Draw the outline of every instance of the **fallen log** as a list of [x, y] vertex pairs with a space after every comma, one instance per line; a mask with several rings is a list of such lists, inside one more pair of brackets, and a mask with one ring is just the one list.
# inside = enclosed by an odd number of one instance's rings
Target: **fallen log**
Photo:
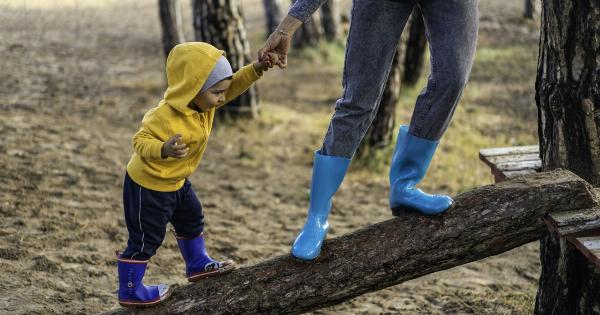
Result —
[[365, 293], [382, 289], [412, 279], [501, 253], [540, 238], [546, 230], [544, 218], [548, 212], [566, 211], [593, 207], [598, 204], [590, 185], [569, 171], [558, 170], [551, 172], [534, 174], [493, 185], [485, 186], [457, 196], [455, 207], [439, 218], [428, 218], [412, 214], [406, 214], [326, 241], [319, 262], [308, 264], [295, 261], [286, 254], [255, 265], [242, 268], [222, 277], [212, 278], [178, 288], [162, 306], [138, 310], [118, 309], [106, 314], [181, 314], [300, 313], [339, 303]]

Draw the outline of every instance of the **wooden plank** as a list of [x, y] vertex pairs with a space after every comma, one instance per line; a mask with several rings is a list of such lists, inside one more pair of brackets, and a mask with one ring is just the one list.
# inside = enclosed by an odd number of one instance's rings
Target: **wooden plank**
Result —
[[501, 171], [504, 172], [508, 171], [529, 170], [540, 170], [542, 165], [541, 164], [541, 160], [537, 159], [539, 160], [533, 161], [517, 161], [511, 162], [507, 161], [500, 163], [496, 164], [496, 168]]
[[581, 236], [585, 235], [590, 236], [595, 234], [600, 236], [600, 207], [595, 207], [591, 208], [568, 211], [553, 212], [549, 213], [547, 218], [555, 231], [561, 236], [573, 235], [576, 236]]
[[[594, 208], [580, 209], [563, 212], [555, 212], [549, 213], [545, 221], [550, 231], [552, 231], [560, 237], [564, 237], [578, 248], [579, 251], [592, 263], [600, 267], [600, 207], [592, 207]], [[482, 149], [479, 154], [480, 159], [490, 167], [496, 182], [507, 180], [537, 172], [541, 170], [542, 164], [539, 154], [539, 146], [523, 146], [521, 147], [513, 147]], [[594, 189], [594, 195], [599, 196], [600, 190]]]
[[480, 149], [480, 155], [486, 157], [496, 156], [503, 155], [528, 154], [535, 154], [535, 153], [539, 154], [539, 145], [532, 145], [528, 146], [504, 147], [498, 148]]
[[479, 158], [491, 168], [491, 171], [494, 176], [495, 182], [500, 182], [518, 176], [526, 175], [541, 170], [541, 160], [539, 157], [539, 146], [534, 146], [509, 147], [484, 149], [480, 150]]
[[506, 179], [512, 179], [519, 176], [523, 176], [528, 175], [534, 173], [536, 173], [536, 170], [530, 169], [526, 170], [522, 170], [510, 171], [502, 172], [502, 173]]
[[532, 153], [534, 154], [529, 153], [531, 154], [520, 154], [508, 155], [504, 155], [485, 157], [484, 158], [491, 162], [495, 164], [507, 162], [526, 161], [542, 161], [537, 153]]
[[589, 261], [599, 267], [600, 267], [600, 236], [586, 237], [579, 237], [567, 236], [567, 240], [577, 247], [582, 254], [587, 257]]

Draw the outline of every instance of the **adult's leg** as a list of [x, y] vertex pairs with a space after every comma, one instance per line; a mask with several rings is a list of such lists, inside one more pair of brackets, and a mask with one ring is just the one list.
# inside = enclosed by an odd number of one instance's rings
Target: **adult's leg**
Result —
[[163, 284], [155, 285], [144, 285], [143, 279], [149, 258], [155, 254], [156, 250], [161, 244], [164, 238], [167, 222], [175, 206], [172, 193], [158, 192], [146, 189], [138, 185], [126, 173], [123, 192], [125, 218], [129, 234], [127, 247], [123, 253], [119, 255], [117, 265], [119, 282], [118, 297], [119, 303], [124, 306], [149, 306], [159, 303], [167, 298], [171, 291], [168, 285]]
[[406, 209], [415, 210], [427, 215], [437, 215], [449, 209], [454, 202], [449, 196], [428, 194], [415, 187], [425, 175], [441, 137], [448, 125], [467, 80], [470, 71], [475, 50], [477, 34], [477, 0], [427, 0], [420, 3], [426, 25], [431, 54], [431, 73], [426, 87], [417, 99], [410, 127], [401, 126], [392, 160], [390, 172], [390, 206], [395, 216]]
[[322, 149], [315, 153], [308, 214], [306, 222], [292, 246], [291, 255], [297, 259], [304, 261], [312, 261], [318, 257], [328, 229], [328, 218], [331, 208], [331, 200], [343, 180], [352, 156], [374, 117], [386, 82], [393, 57], [396, 50], [401, 32], [414, 5], [411, 0], [399, 2], [387, 0], [354, 0], [351, 24], [347, 43], [343, 82], [344, 90], [343, 96], [336, 104], [336, 110], [329, 127]]
[[423, 139], [436, 141], [440, 139], [447, 128], [449, 124], [467, 81], [471, 70], [476, 47], [478, 31], [478, 5], [477, 0], [427, 0], [420, 3], [427, 30], [426, 34], [429, 41], [431, 70], [427, 84], [417, 99], [410, 125], [409, 133]]
[[335, 112], [331, 121], [322, 147], [321, 154], [331, 156], [351, 158], [375, 116], [389, 73], [392, 61], [399, 42], [400, 36], [416, 2], [412, 0], [402, 1], [380, 0], [355, 0], [352, 11], [351, 24], [347, 41], [343, 78], [343, 95], [336, 103]]

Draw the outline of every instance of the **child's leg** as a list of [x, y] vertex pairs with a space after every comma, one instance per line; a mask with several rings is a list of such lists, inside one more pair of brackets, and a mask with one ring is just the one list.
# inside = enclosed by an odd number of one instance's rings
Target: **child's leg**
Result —
[[138, 260], [147, 260], [154, 255], [164, 239], [168, 221], [177, 206], [177, 192], [161, 192], [150, 190], [140, 186], [136, 183], [126, 174], [124, 185], [123, 196], [126, 223], [129, 234], [127, 247], [120, 257], [124, 258]]
[[127, 173], [124, 182], [123, 196], [124, 200], [125, 218], [129, 234], [127, 249], [118, 258], [118, 266], [119, 286], [118, 295], [119, 303], [124, 306], [149, 306], [159, 303], [168, 297], [170, 293], [170, 287], [164, 284], [154, 285], [145, 285], [143, 281], [148, 261], [154, 254], [163, 241], [168, 220], [175, 208], [175, 193], [163, 193], [146, 189], [133, 182]]
[[177, 241], [186, 265], [186, 275], [191, 282], [197, 281], [205, 277], [217, 275], [225, 273], [234, 269], [234, 265], [232, 261], [228, 261], [220, 262], [212, 259], [207, 253], [203, 233], [204, 226], [202, 208], [201, 204], [193, 190], [190, 183], [187, 180], [183, 187], [179, 192], [180, 203], [172, 216], [171, 221], [176, 233]]
[[202, 206], [193, 189], [190, 182], [187, 179], [183, 187], [177, 192], [179, 200], [178, 204], [170, 220], [178, 237], [189, 238], [194, 238], [202, 233], [204, 229], [204, 218]]

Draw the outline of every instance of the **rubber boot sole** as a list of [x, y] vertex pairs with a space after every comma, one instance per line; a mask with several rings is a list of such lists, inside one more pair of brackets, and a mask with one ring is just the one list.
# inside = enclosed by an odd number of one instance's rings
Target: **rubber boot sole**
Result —
[[188, 276], [188, 281], [191, 282], [196, 282], [201, 280], [205, 278], [223, 275], [229, 273], [237, 268], [236, 267], [235, 262], [227, 260], [229, 261], [223, 261], [224, 265], [223, 267], [216, 270], [205, 272], [195, 274], [189, 277]]
[[314, 259], [308, 260], [302, 259], [295, 256], [290, 251], [290, 256], [296, 261], [301, 263], [305, 263], [308, 264], [316, 262], [319, 259], [320, 255], [316, 256]]
[[131, 308], [143, 308], [155, 306], [160, 304], [170, 297], [175, 287], [169, 286], [169, 288], [165, 294], [157, 300], [156, 300], [149, 302], [124, 301], [119, 301], [119, 303], [122, 307]]
[[404, 214], [416, 214], [422, 216], [434, 218], [440, 217], [445, 213], [450, 210], [454, 207], [455, 203], [451, 203], [453, 204], [448, 208], [442, 212], [435, 214], [427, 214], [423, 213], [420, 211], [418, 209], [406, 206], [400, 206], [391, 208], [393, 217], [394, 216], [400, 216]]

